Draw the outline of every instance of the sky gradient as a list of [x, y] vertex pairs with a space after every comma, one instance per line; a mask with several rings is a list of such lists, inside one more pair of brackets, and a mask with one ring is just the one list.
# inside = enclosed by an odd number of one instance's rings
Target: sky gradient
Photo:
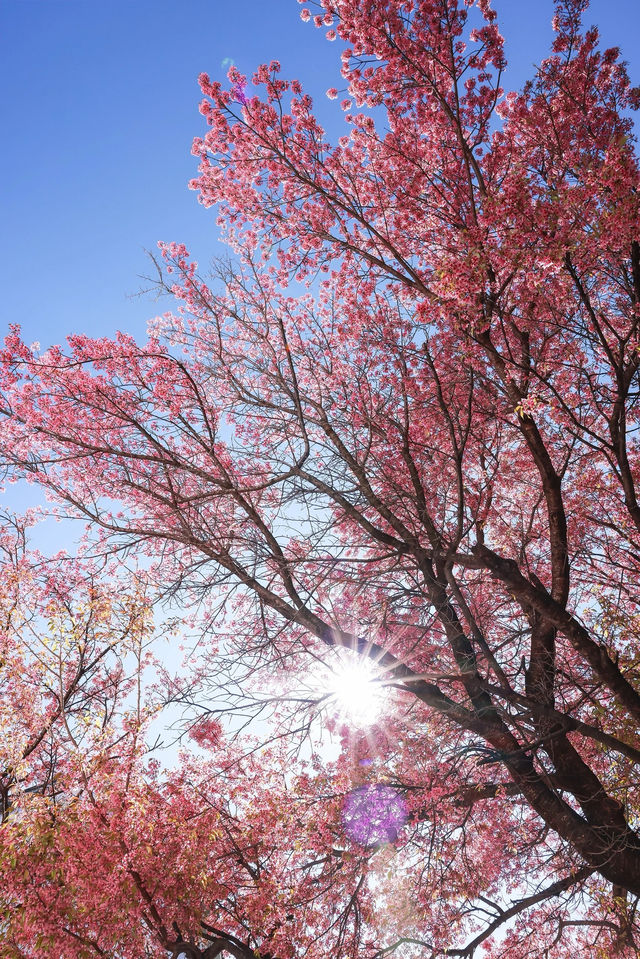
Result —
[[[339, 103], [325, 98], [328, 87], [341, 87], [338, 44], [327, 43], [322, 32], [300, 21], [296, 0], [180, 0], [0, 0], [0, 119], [3, 145], [0, 154], [1, 209], [0, 252], [2, 328], [21, 323], [27, 342], [39, 341], [44, 348], [74, 332], [107, 337], [119, 329], [144, 339], [147, 320], [171, 306], [133, 295], [145, 284], [139, 276], [149, 269], [144, 249], [155, 249], [158, 239], [184, 242], [202, 266], [221, 252], [213, 210], [204, 210], [186, 184], [196, 174], [196, 162], [190, 151], [192, 139], [207, 129], [197, 107], [201, 98], [196, 78], [202, 70], [223, 81], [230, 58], [247, 75], [260, 63], [279, 58], [284, 76], [298, 77], [313, 96], [321, 122], [332, 132], [343, 121]], [[532, 66], [547, 54], [551, 41], [552, 0], [495, 0], [510, 62], [504, 86], [517, 89], [532, 75]], [[630, 63], [632, 80], [640, 85], [640, 0], [594, 0], [588, 22], [600, 24], [605, 47], [619, 44]], [[64, 548], [73, 552], [78, 525], [48, 520], [31, 532], [31, 543], [50, 555]], [[43, 502], [40, 488], [22, 482], [8, 487], [2, 505], [20, 511]], [[178, 666], [179, 652], [164, 653], [168, 665]]]
[[[341, 85], [337, 44], [328, 43], [321, 32], [300, 21], [296, 0], [186, 0], [179, 4], [162, 0], [0, 0], [0, 71], [2, 78], [0, 177], [3, 207], [0, 256], [3, 284], [3, 325], [21, 323], [28, 341], [39, 340], [43, 348], [73, 332], [107, 336], [120, 328], [143, 338], [147, 319], [169, 307], [137, 296], [147, 265], [144, 250], [154, 248], [158, 239], [183, 241], [202, 264], [223, 251], [217, 240], [214, 211], [203, 209], [186, 185], [197, 169], [190, 151], [192, 138], [204, 131], [197, 77], [202, 70], [223, 81], [229, 59], [249, 75], [258, 63], [279, 58], [285, 76], [297, 76], [313, 96], [321, 120], [330, 131], [342, 116], [339, 105], [325, 99], [326, 88]], [[519, 88], [550, 47], [552, 0], [496, 0], [510, 64], [506, 85]], [[600, 25], [605, 45], [621, 45], [635, 82], [640, 84], [640, 3], [636, 0], [595, 0], [587, 19]]]

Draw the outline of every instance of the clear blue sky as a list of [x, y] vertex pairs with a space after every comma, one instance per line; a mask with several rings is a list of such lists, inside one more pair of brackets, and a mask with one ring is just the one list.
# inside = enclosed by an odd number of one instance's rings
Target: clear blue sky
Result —
[[[339, 83], [338, 44], [330, 44], [311, 25], [301, 23], [296, 0], [107, 0], [0, 0], [1, 127], [0, 176], [2, 187], [0, 255], [2, 326], [19, 321], [29, 341], [58, 342], [70, 331], [106, 335], [119, 328], [143, 336], [147, 318], [161, 309], [148, 299], [128, 298], [142, 286], [138, 276], [146, 271], [144, 248], [154, 248], [158, 239], [184, 241], [202, 264], [220, 251], [213, 212], [202, 210], [186, 183], [196, 170], [190, 148], [192, 137], [203, 132], [196, 75], [201, 71], [223, 80], [227, 57], [246, 73], [263, 60], [281, 59], [284, 74], [299, 77], [315, 98], [324, 123], [340, 115], [339, 107], [325, 99], [324, 90]], [[495, 0], [507, 42], [508, 85], [517, 87], [529, 76], [531, 64], [546, 55], [551, 38], [552, 0]], [[605, 45], [621, 45], [636, 81], [640, 84], [640, 0], [594, 0], [588, 20], [600, 24]]]

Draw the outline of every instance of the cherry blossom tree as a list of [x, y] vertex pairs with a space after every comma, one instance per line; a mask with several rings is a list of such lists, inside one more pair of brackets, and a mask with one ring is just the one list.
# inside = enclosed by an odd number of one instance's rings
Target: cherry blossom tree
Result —
[[28, 548], [25, 523], [7, 514], [0, 540], [1, 593], [0, 714], [2, 745], [0, 764], [0, 821], [8, 821], [26, 797], [33, 793], [53, 801], [66, 793], [68, 776], [82, 754], [86, 766], [111, 762], [131, 728], [140, 728], [143, 717], [140, 683], [145, 665], [149, 662], [150, 610], [143, 583], [137, 582], [116, 599], [93, 568], [62, 554], [51, 560]]
[[[200, 202], [215, 207], [233, 258], [205, 279], [181, 243], [161, 244], [158, 281], [178, 305], [153, 323], [148, 343], [70, 336], [67, 347], [36, 353], [11, 330], [2, 353], [2, 450], [6, 463], [90, 525], [95, 554], [144, 556], [148, 578], [183, 602], [202, 638], [182, 677], [164, 682], [171, 698], [195, 704], [202, 755], [184, 753], [176, 772], [162, 774], [130, 738], [125, 761], [108, 763], [52, 817], [49, 803], [24, 803], [3, 836], [7, 888], [21, 918], [12, 922], [8, 955], [217, 956], [474, 957], [637, 956], [639, 944], [640, 846], [636, 768], [640, 760], [639, 556], [640, 177], [630, 112], [640, 104], [617, 49], [599, 50], [597, 29], [582, 27], [587, 0], [558, 0], [553, 49], [521, 92], [503, 92], [504, 46], [489, 0], [325, 0], [300, 12], [342, 44], [342, 67], [343, 134], [331, 143], [298, 81], [285, 81], [275, 60], [248, 78], [231, 68], [228, 86], [200, 77], [207, 131], [194, 142]], [[365, 730], [329, 715], [314, 672], [343, 651], [369, 663], [386, 694], [384, 711]], [[229, 706], [256, 712], [272, 702], [269, 748], [228, 743], [216, 721]], [[340, 738], [341, 755], [330, 763], [315, 746], [306, 761], [299, 743], [314, 722]]]

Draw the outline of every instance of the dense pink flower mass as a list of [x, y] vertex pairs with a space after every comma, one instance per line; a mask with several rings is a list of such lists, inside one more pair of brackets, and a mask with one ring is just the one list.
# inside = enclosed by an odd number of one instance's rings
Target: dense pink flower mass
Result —
[[[159, 244], [159, 288], [173, 297], [174, 309], [153, 321], [147, 343], [76, 335], [40, 353], [11, 328], [0, 354], [0, 448], [9, 478], [40, 484], [59, 513], [87, 524], [77, 558], [30, 555], [20, 521], [0, 535], [1, 958], [248, 959], [438, 959], [618, 959], [640, 954], [640, 594], [640, 174], [630, 113], [640, 105], [617, 49], [599, 50], [598, 31], [582, 25], [587, 0], [557, 0], [553, 47], [522, 91], [503, 91], [504, 44], [490, 0], [321, 0], [300, 11], [341, 48], [342, 80], [328, 91], [341, 133], [331, 143], [299, 81], [285, 79], [276, 59], [246, 78], [232, 67], [224, 84], [201, 75], [203, 131], [192, 147], [200, 168], [191, 184], [205, 207], [214, 207], [233, 255], [204, 278], [182, 242]], [[359, 724], [319, 680], [342, 659], [369, 663], [386, 708]], [[155, 597], [165, 602], [163, 631], [184, 662], [168, 668], [149, 613]], [[152, 748], [162, 722], [179, 743], [165, 769]]]

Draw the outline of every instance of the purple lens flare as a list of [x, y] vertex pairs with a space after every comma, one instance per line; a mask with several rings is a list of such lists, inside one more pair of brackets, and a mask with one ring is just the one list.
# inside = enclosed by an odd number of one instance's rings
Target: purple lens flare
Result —
[[346, 797], [342, 814], [342, 820], [345, 831], [350, 838], [364, 846], [371, 846], [387, 842], [393, 842], [397, 839], [399, 831], [406, 821], [408, 816], [406, 804], [401, 794], [391, 787], [382, 785], [367, 785], [356, 789]]

